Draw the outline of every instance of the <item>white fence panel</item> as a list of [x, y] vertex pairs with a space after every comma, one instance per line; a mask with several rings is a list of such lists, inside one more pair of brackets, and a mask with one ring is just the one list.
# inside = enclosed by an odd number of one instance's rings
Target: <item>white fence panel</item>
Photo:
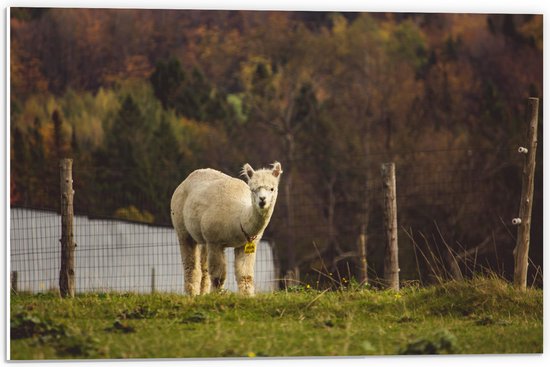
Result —
[[[115, 291], [149, 293], [152, 288], [152, 273], [154, 268], [154, 287], [157, 292], [183, 293], [183, 280], [181, 258], [176, 236], [174, 230], [168, 227], [161, 227], [118, 220], [92, 219], [79, 215], [75, 217], [76, 265], [76, 292]], [[58, 288], [60, 261], [61, 216], [55, 212], [21, 208], [10, 208], [10, 270], [18, 272], [18, 287], [19, 291], [42, 292]], [[267, 241], [262, 241], [258, 247], [255, 272], [256, 289], [259, 293], [273, 291], [277, 286], [277, 277], [272, 247]], [[226, 288], [235, 292], [237, 288], [234, 276], [234, 258], [232, 249], [226, 249], [228, 268]]]

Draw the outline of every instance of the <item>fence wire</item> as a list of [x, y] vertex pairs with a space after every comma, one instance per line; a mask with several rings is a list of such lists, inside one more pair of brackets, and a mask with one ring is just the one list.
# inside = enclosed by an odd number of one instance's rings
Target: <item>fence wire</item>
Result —
[[[515, 246], [517, 229], [510, 221], [517, 216], [520, 199], [523, 158], [515, 149], [448, 149], [348, 157], [358, 168], [353, 184], [336, 170], [322, 170], [324, 181], [310, 177], [320, 176], [314, 161], [303, 159], [295, 162], [300, 173], [294, 176], [290, 200], [282, 199], [277, 210], [283, 215], [274, 219], [280, 229], [278, 242], [291, 241], [295, 244], [297, 264], [304, 282], [315, 284], [321, 278], [328, 278], [327, 273], [338, 273], [340, 279], [358, 276], [361, 263], [358, 248], [359, 239], [365, 230], [369, 280], [375, 281], [383, 275], [384, 252], [387, 241], [383, 218], [383, 190], [380, 169], [382, 162], [396, 162], [397, 212], [400, 273], [401, 279], [425, 282], [435, 281], [439, 278], [468, 277], [481, 272], [492, 272], [510, 279], [513, 273], [513, 250]], [[542, 212], [540, 187], [535, 196], [531, 242], [531, 280], [541, 281], [542, 261]]]
[[[179, 247], [175, 233], [172, 228], [108, 219], [90, 219], [85, 216], [76, 215], [74, 219], [75, 241], [77, 245], [75, 253], [76, 292], [106, 292], [110, 291], [148, 293], [153, 291], [183, 293], [183, 274]], [[11, 272], [17, 272], [17, 291], [44, 292], [58, 289], [61, 251], [60, 241], [61, 235], [61, 218], [59, 214], [52, 211], [23, 208], [11, 208], [10, 250]], [[272, 247], [269, 241], [262, 241], [258, 247], [255, 275], [256, 288], [258, 292], [274, 291], [278, 284]], [[226, 249], [226, 257], [228, 262], [226, 288], [232, 291], [237, 289], [233, 271], [234, 258], [232, 249]]]
[[[314, 285], [320, 273], [338, 273], [341, 278], [358, 277], [361, 260], [358, 254], [358, 240], [362, 233], [366, 235], [369, 279], [375, 279], [383, 273], [383, 254], [386, 240], [383, 219], [383, 190], [380, 175], [380, 163], [392, 161], [396, 164], [397, 210], [401, 279], [426, 281], [432, 277], [445, 276], [455, 261], [461, 274], [468, 277], [484, 267], [509, 278], [513, 271], [513, 250], [516, 238], [516, 228], [511, 225], [511, 219], [517, 216], [521, 187], [522, 156], [509, 149], [448, 149], [348, 157], [358, 167], [353, 178], [323, 169], [314, 159], [299, 159], [293, 162], [295, 168], [288, 198], [285, 185], [290, 173], [286, 171], [282, 178], [276, 209], [264, 236], [270, 239], [259, 246], [255, 275], [258, 291], [276, 290], [287, 270], [293, 269], [296, 280]], [[76, 255], [76, 292], [119, 291], [144, 292], [183, 292], [183, 281], [181, 259], [174, 230], [169, 226], [134, 223], [105, 217], [104, 213], [92, 213], [89, 207], [105, 207], [94, 202], [93, 184], [85, 188], [83, 176], [94, 177], [99, 168], [75, 166], [73, 177], [76, 186], [75, 213], [82, 214], [75, 217]], [[18, 289], [39, 292], [58, 288], [60, 257], [60, 219], [55, 207], [44, 210], [29, 209], [24, 202], [10, 210], [10, 246], [11, 270], [18, 272]], [[539, 200], [543, 191], [536, 191], [531, 242], [532, 270], [538, 274], [542, 267], [542, 207]], [[233, 272], [233, 252], [227, 249], [228, 266], [227, 289], [236, 290]], [[59, 196], [59, 189], [52, 184], [37, 195], [54, 202]], [[181, 172], [162, 172], [167, 177], [173, 177], [173, 188], [181, 181]], [[117, 196], [103, 198], [113, 206], [118, 205]], [[169, 199], [156, 200], [167, 206]]]

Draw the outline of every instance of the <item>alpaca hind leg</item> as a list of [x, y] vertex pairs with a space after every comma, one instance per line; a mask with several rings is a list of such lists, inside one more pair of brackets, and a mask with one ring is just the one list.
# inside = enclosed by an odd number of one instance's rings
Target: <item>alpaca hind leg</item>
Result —
[[201, 245], [200, 247], [201, 269], [202, 275], [201, 279], [201, 283], [200, 294], [206, 294], [210, 293], [211, 287], [211, 282], [209, 273], [208, 268], [208, 250], [206, 245]]
[[180, 250], [183, 264], [184, 280], [184, 286], [185, 292], [189, 295], [194, 296], [199, 294], [200, 290], [201, 271], [200, 266], [200, 251], [198, 245], [191, 240], [189, 236], [180, 236]]
[[211, 280], [211, 286], [213, 290], [218, 291], [222, 289], [224, 285], [226, 278], [226, 262], [224, 250], [223, 246], [209, 245], [207, 246], [208, 258], [208, 267], [209, 273]]
[[238, 285], [239, 293], [246, 295], [253, 296], [255, 291], [254, 284], [254, 268], [256, 253], [244, 253], [244, 247], [240, 247], [234, 249], [235, 259], [235, 274], [237, 285]]

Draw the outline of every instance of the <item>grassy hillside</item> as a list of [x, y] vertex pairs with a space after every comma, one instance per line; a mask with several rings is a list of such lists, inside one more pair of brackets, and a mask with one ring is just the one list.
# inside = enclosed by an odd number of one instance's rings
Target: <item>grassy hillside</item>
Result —
[[499, 279], [478, 278], [467, 282], [453, 282], [426, 288], [407, 287], [399, 293], [361, 289], [334, 292], [302, 291], [258, 295], [253, 299], [231, 294], [215, 294], [194, 298], [170, 294], [139, 295], [133, 294], [84, 294], [72, 299], [61, 299], [54, 295], [11, 295], [11, 359], [115, 358], [253, 357], [274, 356], [331, 356], [444, 353], [474, 354], [479, 353], [543, 353], [543, 295], [541, 290], [518, 291]]

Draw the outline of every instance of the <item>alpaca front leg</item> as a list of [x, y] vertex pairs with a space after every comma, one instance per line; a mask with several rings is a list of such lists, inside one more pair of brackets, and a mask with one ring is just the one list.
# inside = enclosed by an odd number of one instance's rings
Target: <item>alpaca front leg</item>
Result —
[[211, 281], [208, 269], [208, 250], [206, 245], [201, 245], [200, 247], [201, 269], [202, 275], [200, 293], [201, 295], [210, 293], [211, 287]]
[[239, 291], [241, 294], [253, 296], [255, 291], [254, 286], [254, 267], [256, 255], [255, 251], [251, 253], [245, 253], [244, 247], [239, 247], [234, 249], [235, 259], [235, 273], [236, 279], [238, 286]]
[[226, 278], [226, 262], [224, 250], [223, 246], [215, 245], [207, 245], [208, 259], [208, 269], [210, 276], [211, 282], [211, 286], [215, 291], [219, 291], [223, 288]]
[[184, 286], [185, 292], [189, 295], [194, 296], [199, 294], [200, 288], [201, 273], [200, 264], [200, 252], [197, 244], [186, 242], [180, 242], [180, 247], [183, 265], [184, 275]]

